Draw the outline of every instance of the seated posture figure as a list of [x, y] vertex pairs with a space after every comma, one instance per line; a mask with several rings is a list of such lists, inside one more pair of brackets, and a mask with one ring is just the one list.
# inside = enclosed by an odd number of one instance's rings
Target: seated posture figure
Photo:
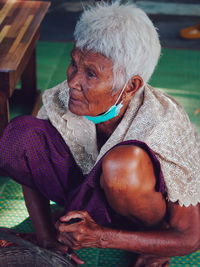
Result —
[[[11, 121], [5, 130], [0, 140], [0, 174], [11, 177], [22, 185], [26, 204], [32, 221], [39, 245], [51, 249], [64, 252], [71, 248], [72, 259], [78, 263], [82, 263], [73, 250], [87, 247], [112, 248], [130, 251], [139, 255], [135, 266], [168, 266], [170, 256], [185, 255], [198, 250], [200, 245], [200, 139], [182, 107], [172, 98], [147, 84], [159, 59], [160, 53], [160, 44], [157, 32], [152, 23], [144, 12], [131, 4], [121, 5], [117, 3], [100, 3], [85, 10], [75, 28], [75, 44], [71, 54], [71, 62], [67, 71], [67, 80], [53, 88], [45, 91], [43, 97], [43, 104], [36, 119], [30, 116], [21, 116]], [[64, 207], [65, 213], [54, 226], [51, 216], [49, 202], [51, 200]], [[66, 224], [73, 218], [79, 218], [78, 223]]]

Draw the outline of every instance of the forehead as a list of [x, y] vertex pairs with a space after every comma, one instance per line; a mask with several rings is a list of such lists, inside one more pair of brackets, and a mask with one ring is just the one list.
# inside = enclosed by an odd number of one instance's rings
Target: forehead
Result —
[[90, 64], [94, 65], [98, 68], [103, 70], [104, 69], [112, 69], [113, 63], [112, 65], [112, 61], [100, 53], [92, 51], [93, 50], [82, 50], [78, 48], [75, 46], [71, 52], [71, 56], [77, 61], [75, 62], [86, 64]]

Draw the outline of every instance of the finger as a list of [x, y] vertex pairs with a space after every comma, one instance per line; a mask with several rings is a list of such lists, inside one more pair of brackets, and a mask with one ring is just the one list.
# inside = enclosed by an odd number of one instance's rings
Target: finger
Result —
[[66, 235], [62, 234], [58, 234], [57, 239], [60, 243], [66, 245], [64, 246], [72, 247], [74, 244], [74, 240], [68, 235], [70, 234]]
[[70, 256], [70, 257], [76, 264], [80, 264], [80, 265], [84, 264], [84, 261], [81, 260], [73, 250], [61, 244], [60, 244], [55, 251], [57, 253], [64, 256], [66, 255]]
[[63, 245], [68, 246], [66, 247], [71, 247], [75, 244], [73, 243], [69, 240], [68, 239], [58, 238], [58, 242], [62, 244]]
[[67, 246], [60, 244], [60, 246], [55, 247], [57, 248], [52, 249], [57, 253], [61, 255], [66, 255], [68, 252], [68, 246]]
[[169, 262], [165, 264], [164, 267], [169, 267], [169, 265], [170, 267]]
[[[63, 232], [67, 232], [68, 226], [72, 225], [71, 224], [67, 224], [67, 222], [64, 222], [58, 221], [55, 223], [55, 227], [58, 231]], [[76, 225], [81, 222], [82, 221], [74, 223], [76, 224]], [[73, 222], [72, 224], [74, 224]]]
[[144, 260], [141, 258], [139, 258], [136, 262], [134, 266], [136, 267], [140, 267], [144, 266]]
[[169, 261], [167, 261], [161, 266], [165, 267], [169, 267]]
[[85, 263], [84, 261], [79, 258], [75, 252], [72, 252], [71, 257], [71, 258], [75, 263], [79, 265], [80, 264], [81, 265]]
[[85, 222], [83, 221], [81, 221], [73, 224], [69, 224], [69, 225], [65, 223], [61, 223], [56, 227], [59, 233], [60, 232], [61, 234], [66, 233], [71, 233], [75, 232], [80, 233], [78, 232], [83, 232], [84, 224]]
[[47, 248], [47, 249], [51, 250], [59, 254], [63, 255], [67, 253], [69, 248], [69, 247], [65, 245], [58, 242], [55, 243], [57, 244], [53, 244], [55, 245]]
[[75, 218], [79, 218], [84, 219], [85, 217], [85, 213], [81, 211], [72, 211], [70, 212], [65, 215], [61, 217], [60, 216], [60, 221], [63, 222], [67, 222], [72, 219]]

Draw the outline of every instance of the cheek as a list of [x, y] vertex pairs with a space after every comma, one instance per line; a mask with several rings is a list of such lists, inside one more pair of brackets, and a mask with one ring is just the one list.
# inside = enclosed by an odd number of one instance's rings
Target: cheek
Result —
[[72, 77], [73, 71], [71, 66], [70, 65], [67, 69], [66, 73], [67, 75], [67, 80], [69, 81]]

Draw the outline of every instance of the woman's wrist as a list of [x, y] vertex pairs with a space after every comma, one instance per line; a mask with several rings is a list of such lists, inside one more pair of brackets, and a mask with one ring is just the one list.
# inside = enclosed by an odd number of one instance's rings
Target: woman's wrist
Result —
[[117, 231], [109, 228], [103, 227], [101, 227], [101, 229], [99, 233], [99, 248], [112, 248], [116, 240]]

